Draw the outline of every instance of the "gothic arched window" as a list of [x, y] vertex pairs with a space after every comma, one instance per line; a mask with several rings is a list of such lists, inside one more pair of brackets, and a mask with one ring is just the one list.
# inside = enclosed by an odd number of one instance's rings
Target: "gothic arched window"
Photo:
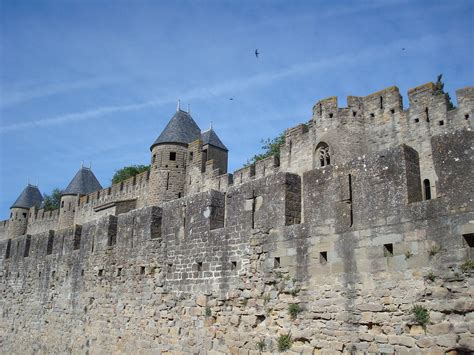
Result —
[[319, 159], [320, 166], [323, 167], [331, 164], [330, 151], [329, 147], [326, 143], [322, 142], [320, 143], [319, 143], [316, 149], [316, 157], [315, 157], [318, 162]]

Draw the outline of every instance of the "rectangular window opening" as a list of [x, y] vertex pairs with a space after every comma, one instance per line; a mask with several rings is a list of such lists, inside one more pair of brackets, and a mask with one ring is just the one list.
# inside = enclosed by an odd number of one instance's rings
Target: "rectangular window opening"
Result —
[[236, 270], [237, 268], [237, 263], [236, 261], [232, 261], [231, 264], [231, 270]]
[[50, 234], [48, 238], [47, 251], [47, 255], [51, 255], [53, 251], [54, 239], [54, 235], [52, 234]]
[[8, 239], [7, 244], [5, 256], [5, 259], [9, 259], [10, 258], [11, 248], [11, 239]]
[[384, 244], [384, 256], [387, 257], [389, 256], [393, 256], [393, 244], [389, 243], [390, 244]]
[[24, 253], [24, 257], [29, 257], [30, 248], [31, 242], [31, 236], [27, 235], [25, 245]]
[[439, 123], [440, 126], [443, 126], [444, 124], [444, 120], [440, 120]]
[[203, 267], [203, 263], [201, 262], [197, 262], [197, 271], [201, 272]]
[[140, 269], [140, 275], [144, 275], [146, 270], [145, 266], [141, 266]]
[[98, 272], [98, 276], [102, 277], [104, 273], [104, 270], [103, 269], [99, 269]]
[[279, 268], [281, 264], [281, 262], [280, 257], [275, 257], [274, 260], [274, 268]]
[[320, 253], [320, 263], [322, 264], [326, 264], [328, 259], [327, 256], [327, 252], [325, 251], [321, 252]]
[[117, 276], [121, 276], [122, 274], [122, 268], [118, 268], [117, 271]]
[[175, 161], [176, 159], [176, 152], [170, 152], [169, 159], [171, 161]]
[[168, 263], [167, 266], [167, 272], [170, 273], [173, 271], [173, 265], [172, 263]]
[[419, 118], [415, 118], [414, 122], [415, 120], [415, 123], [418, 123], [419, 122]]

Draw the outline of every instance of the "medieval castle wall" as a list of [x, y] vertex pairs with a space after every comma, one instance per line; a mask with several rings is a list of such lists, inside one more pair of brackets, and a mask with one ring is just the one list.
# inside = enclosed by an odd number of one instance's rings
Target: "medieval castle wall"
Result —
[[[429, 107], [430, 122], [426, 121], [424, 108], [391, 113], [392, 105], [378, 113], [369, 102], [380, 104], [380, 95], [348, 100], [348, 109], [338, 109], [334, 99], [321, 101], [324, 121], [318, 120], [290, 129], [280, 159], [271, 157], [229, 174], [219, 174], [219, 168], [205, 169], [199, 190], [155, 207], [146, 204], [149, 185], [146, 173], [139, 180], [81, 197], [73, 226], [61, 230], [47, 229], [48, 221], [57, 220], [53, 212], [38, 219], [38, 233], [29, 227], [27, 235], [0, 241], [0, 346], [5, 353], [55, 352], [94, 353], [126, 352], [255, 354], [278, 351], [278, 338], [289, 334], [293, 342], [290, 351], [305, 354], [340, 352], [381, 353], [406, 352], [439, 353], [474, 350], [473, 273], [467, 262], [474, 256], [474, 179], [474, 134], [471, 130], [474, 88], [458, 91], [458, 108], [448, 112], [433, 94]], [[415, 304], [428, 310], [431, 319], [424, 327], [415, 320], [411, 311]], [[435, 177], [436, 198], [425, 199], [423, 179]], [[390, 89], [383, 95], [383, 103], [397, 102], [397, 90]], [[424, 88], [410, 92], [422, 102]], [[327, 144], [323, 156], [325, 166], [321, 166], [321, 143]], [[381, 136], [369, 144], [372, 130]], [[350, 136], [350, 124], [361, 136]], [[351, 112], [358, 104], [363, 111]], [[413, 144], [408, 144], [407, 136], [413, 136]]]

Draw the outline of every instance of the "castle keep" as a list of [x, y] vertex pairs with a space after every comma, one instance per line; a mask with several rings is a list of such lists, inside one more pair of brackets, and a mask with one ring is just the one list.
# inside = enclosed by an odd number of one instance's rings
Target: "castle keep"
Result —
[[[457, 90], [457, 107], [448, 110], [447, 97], [431, 82], [408, 91], [409, 106], [405, 109], [398, 88], [392, 87], [364, 97], [347, 97], [347, 107], [340, 109], [334, 96], [315, 103], [310, 121], [287, 130], [279, 157], [272, 156], [228, 174], [227, 169], [228, 150], [213, 129], [202, 132], [189, 113], [179, 108], [150, 148], [150, 171], [103, 189], [90, 168], [81, 167], [62, 194], [59, 210], [45, 212], [38, 186], [28, 185], [11, 207], [10, 220], [0, 221], [0, 347], [4, 353], [110, 353], [119, 352], [167, 353], [254, 354], [279, 351], [285, 335], [292, 352], [305, 354], [343, 352], [378, 353], [410, 352], [427, 354], [474, 350], [473, 276], [474, 236], [474, 138], [473, 128], [474, 86]], [[425, 322], [411, 311], [417, 305], [430, 316]]]

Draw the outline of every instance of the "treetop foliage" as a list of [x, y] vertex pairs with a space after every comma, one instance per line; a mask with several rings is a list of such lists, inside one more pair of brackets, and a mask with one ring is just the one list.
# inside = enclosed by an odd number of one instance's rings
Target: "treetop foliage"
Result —
[[118, 183], [134, 176], [145, 171], [149, 171], [150, 167], [149, 165], [130, 165], [132, 166], [127, 166], [120, 169], [116, 171], [112, 178], [112, 182], [113, 184]]
[[58, 188], [54, 188], [56, 189], [53, 189], [50, 195], [46, 194], [44, 194], [44, 199], [43, 201], [44, 205], [44, 209], [45, 211], [49, 211], [57, 209], [60, 207], [61, 194], [61, 190]]
[[248, 161], [248, 165], [264, 159], [273, 155], [275, 155], [278, 159], [280, 156], [280, 150], [281, 146], [285, 144], [285, 133], [283, 132], [276, 137], [272, 139], [269, 138], [261, 140], [262, 145], [261, 149], [264, 151], [262, 153], [255, 155]]
[[454, 109], [455, 107], [453, 104], [451, 99], [449, 93], [445, 92], [444, 89], [444, 83], [442, 79], [442, 74], [440, 74], [437, 76], [437, 80], [435, 83], [436, 88], [436, 92], [439, 94], [444, 94], [447, 100], [447, 109], [450, 110]]

